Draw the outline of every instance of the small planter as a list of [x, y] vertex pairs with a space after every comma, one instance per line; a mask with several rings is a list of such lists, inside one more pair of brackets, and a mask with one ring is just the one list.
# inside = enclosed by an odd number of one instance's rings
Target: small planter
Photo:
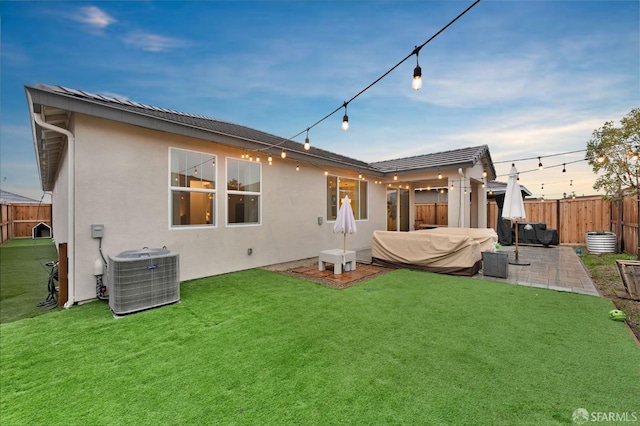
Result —
[[592, 231], [585, 234], [587, 246], [587, 250], [591, 253], [616, 253], [616, 237], [615, 233], [611, 232], [600, 232]]

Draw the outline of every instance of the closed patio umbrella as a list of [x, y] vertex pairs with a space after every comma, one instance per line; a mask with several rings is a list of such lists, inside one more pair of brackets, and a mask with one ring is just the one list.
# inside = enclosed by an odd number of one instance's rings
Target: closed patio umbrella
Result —
[[343, 233], [343, 252], [346, 252], [346, 238], [347, 234], [353, 234], [357, 232], [356, 222], [350, 202], [349, 197], [345, 196], [341, 206], [337, 214], [336, 221], [334, 225], [334, 233]]
[[502, 217], [515, 222], [515, 261], [510, 261], [509, 264], [522, 265], [530, 265], [530, 263], [519, 261], [518, 252], [518, 221], [526, 219], [526, 215], [520, 186], [517, 180], [517, 170], [514, 164], [512, 164], [508, 180], [502, 212]]

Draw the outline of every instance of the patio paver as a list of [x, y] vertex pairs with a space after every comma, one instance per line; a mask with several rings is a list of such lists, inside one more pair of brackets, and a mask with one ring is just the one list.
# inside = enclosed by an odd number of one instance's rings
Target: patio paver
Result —
[[[539, 288], [545, 288], [558, 291], [564, 291], [596, 296], [600, 296], [588, 273], [572, 247], [568, 246], [553, 246], [549, 247], [535, 246], [525, 246], [519, 245], [518, 249], [519, 255], [519, 260], [530, 262], [528, 266], [515, 265], [509, 264], [507, 278], [484, 277], [481, 271], [472, 278], [509, 283]], [[371, 249], [357, 250], [357, 262], [371, 263]], [[515, 246], [503, 246], [501, 250], [507, 252], [510, 260], [515, 260]]]

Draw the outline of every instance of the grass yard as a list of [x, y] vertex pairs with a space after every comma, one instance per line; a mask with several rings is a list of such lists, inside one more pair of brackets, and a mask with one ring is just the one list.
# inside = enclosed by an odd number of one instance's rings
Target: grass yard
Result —
[[36, 316], [49, 312], [49, 309], [38, 308], [37, 303], [45, 300], [48, 295], [47, 285], [50, 268], [44, 265], [50, 261], [57, 260], [58, 255], [52, 239], [35, 240], [31, 239], [15, 239], [8, 242], [0, 248], [0, 323], [5, 323]]
[[585, 250], [580, 259], [588, 270], [594, 283], [602, 296], [611, 300], [617, 308], [623, 311], [627, 314], [627, 323], [640, 341], [640, 302], [624, 298], [618, 297], [617, 292], [626, 293], [621, 276], [616, 264], [616, 259], [625, 260], [636, 260], [636, 257], [625, 254], [588, 254]]
[[608, 320], [610, 301], [595, 297], [401, 269], [341, 291], [264, 270], [252, 270], [186, 282], [181, 287], [182, 302], [114, 320], [106, 303], [97, 302], [0, 325], [0, 425], [39, 424], [247, 424], [254, 425], [381, 424], [572, 425], [572, 414], [578, 407], [593, 412], [640, 413], [640, 352], [623, 323]]

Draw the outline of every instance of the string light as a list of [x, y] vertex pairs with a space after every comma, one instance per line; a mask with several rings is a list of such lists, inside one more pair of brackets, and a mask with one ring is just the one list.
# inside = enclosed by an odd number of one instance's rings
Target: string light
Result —
[[285, 150], [283, 149], [281, 153], [281, 158], [284, 159], [285, 159], [287, 155]]
[[541, 190], [544, 190], [544, 183], [542, 183], [541, 186]]
[[344, 102], [343, 107], [344, 105], [344, 113], [342, 125], [342, 129], [346, 132], [349, 128], [349, 121], [347, 113], [347, 102]]
[[488, 174], [486, 170], [483, 170], [483, 178], [486, 178]]
[[543, 168], [544, 168], [542, 163], [541, 161], [541, 157], [538, 157], [539, 162], [538, 167], [539, 170], [543, 170]]
[[570, 180], [570, 186], [572, 186], [573, 182], [573, 180]]
[[272, 165], [273, 159], [271, 154], [269, 153], [268, 157], [268, 161], [269, 165]]
[[[479, 3], [481, 0], [475, 0], [473, 3], [428, 39], [420, 45], [415, 47], [415, 49], [383, 74], [367, 86], [342, 104], [307, 128], [307, 131], [313, 128], [335, 114], [342, 108], [344, 108], [344, 113], [342, 125], [343, 130], [348, 130], [349, 126], [347, 110], [347, 105], [379, 82], [415, 54], [417, 63], [418, 65], [418, 52], [426, 45], [438, 36]], [[273, 148], [278, 147], [285, 143], [290, 141], [301, 135], [304, 131], [304, 130], [287, 139], [284, 139], [278, 143], [269, 146], [269, 148]], [[414, 73], [414, 75], [419, 68], [419, 64]], [[269, 149], [267, 148], [261, 148], [262, 151]], [[285, 158], [284, 153], [282, 158]]]
[[299, 165], [300, 164], [296, 163], [296, 171], [299, 171], [300, 169]]
[[396, 181], [398, 180], [398, 178], [397, 174], [394, 174], [393, 180]]
[[597, 156], [596, 161], [601, 164], [605, 162], [606, 158], [603, 153], [601, 153]]
[[422, 87], [422, 75], [421, 68], [418, 61], [419, 51], [418, 47], [416, 46], [414, 51], [416, 56], [416, 67], [415, 67], [413, 75], [412, 88], [416, 91], [420, 90]]
[[198, 173], [197, 166], [194, 170], [194, 175], [197, 175]]
[[309, 129], [308, 127], [306, 132], [307, 132], [304, 145], [304, 149], [308, 151], [310, 148], [310, 144], [308, 135]]
[[565, 175], [566, 175], [566, 163], [563, 163], [563, 167], [562, 174]]
[[440, 171], [440, 169], [438, 169], [438, 179], [442, 179], [442, 175]]

